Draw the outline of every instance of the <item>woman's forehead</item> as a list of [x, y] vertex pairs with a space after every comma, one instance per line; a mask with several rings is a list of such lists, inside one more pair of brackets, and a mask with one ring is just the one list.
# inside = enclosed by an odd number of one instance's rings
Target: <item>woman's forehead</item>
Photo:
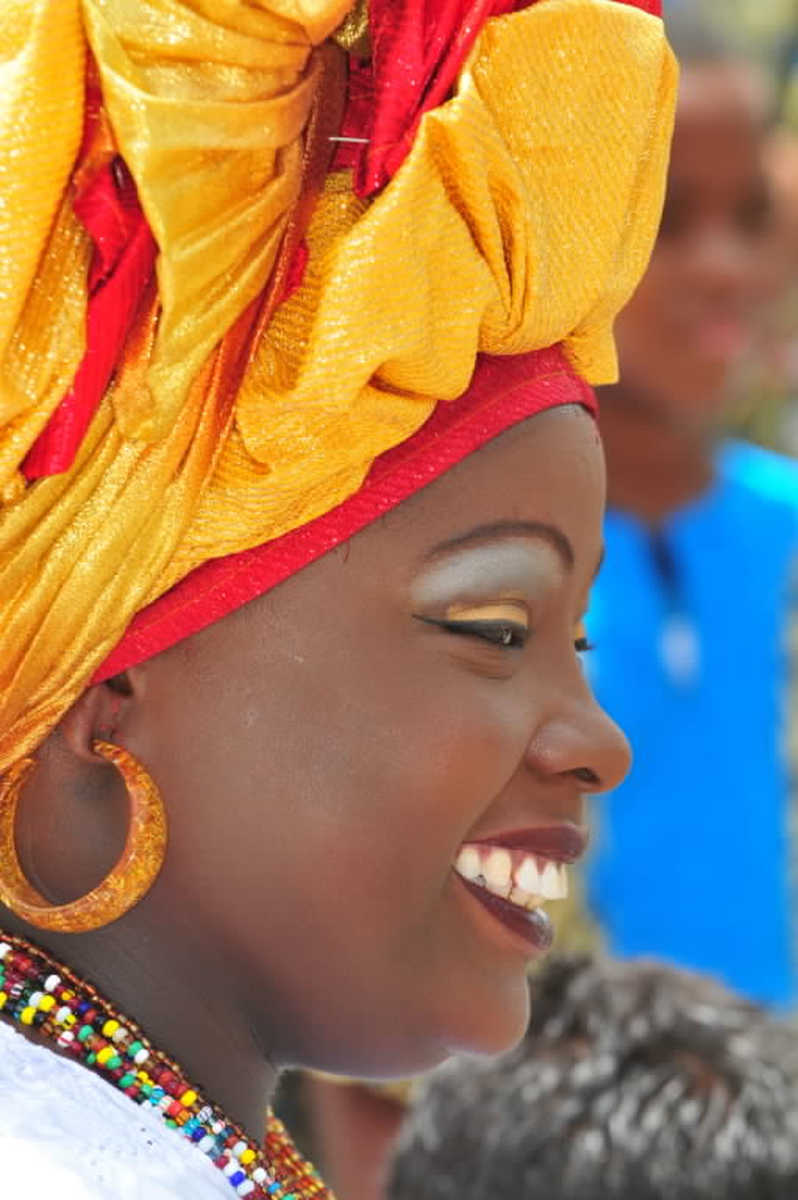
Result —
[[605, 480], [603, 454], [595, 420], [581, 409], [575, 407], [552, 410], [534, 417], [505, 432], [353, 539], [352, 547], [359, 544], [365, 554], [382, 541], [394, 543], [405, 557], [428, 559], [442, 548], [454, 549], [465, 540], [506, 541], [514, 526], [548, 525], [560, 531], [579, 559], [583, 547], [595, 538], [603, 510]]

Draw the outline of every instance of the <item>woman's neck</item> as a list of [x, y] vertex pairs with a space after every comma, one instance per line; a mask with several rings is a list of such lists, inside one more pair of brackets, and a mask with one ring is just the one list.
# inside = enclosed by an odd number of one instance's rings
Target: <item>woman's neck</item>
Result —
[[150, 930], [148, 937], [130, 926], [139, 923], [132, 915], [115, 926], [78, 937], [33, 932], [15, 919], [8, 919], [3, 909], [0, 927], [39, 945], [92, 984], [123, 1014], [140, 1026], [156, 1047], [174, 1059], [206, 1098], [214, 1102], [256, 1142], [263, 1142], [266, 1112], [277, 1074], [258, 1045], [235, 997], [224, 955], [218, 948], [209, 955], [198, 954], [189, 929], [183, 945], [166, 945], [164, 939]]
[[658, 526], [672, 513], [704, 492], [713, 479], [712, 439], [708, 434], [671, 419], [661, 411], [639, 402], [628, 392], [616, 387], [603, 390], [600, 424], [607, 462], [608, 482], [608, 503], [613, 507], [629, 512], [651, 526]]
[[[266, 985], [253, 988], [245, 965], [246, 951], [229, 946], [227, 937], [214, 927], [216, 909], [210, 884], [203, 894], [185, 895], [180, 875], [168, 857], [154, 888], [121, 919], [92, 932], [67, 935], [35, 930], [0, 908], [0, 927], [35, 943], [91, 983], [121, 1012], [138, 1024], [156, 1047], [175, 1060], [197, 1088], [258, 1142], [263, 1138], [266, 1109], [277, 1077], [269, 1061], [273, 1035]], [[109, 869], [121, 847], [120, 835], [128, 822], [125, 789], [99, 791], [101, 779], [69, 750], [67, 739], [58, 736], [41, 748], [18, 815], [17, 847], [24, 873], [43, 894], [58, 902], [85, 895]], [[91, 830], [90, 838], [74, 832]]]

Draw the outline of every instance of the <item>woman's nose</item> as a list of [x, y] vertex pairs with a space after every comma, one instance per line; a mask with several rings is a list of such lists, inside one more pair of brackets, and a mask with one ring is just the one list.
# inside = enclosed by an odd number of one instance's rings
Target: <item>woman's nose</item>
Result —
[[749, 238], [744, 237], [735, 229], [724, 227], [713, 227], [703, 231], [701, 236], [696, 238], [693, 248], [692, 272], [695, 279], [718, 297], [732, 299], [737, 302], [748, 298], [748, 293], [753, 285], [757, 256]]
[[632, 761], [631, 747], [623, 731], [596, 701], [591, 693], [579, 701], [555, 713], [538, 727], [528, 745], [527, 762], [534, 771], [549, 778], [572, 778], [578, 781], [580, 790], [586, 793], [599, 793], [617, 787], [627, 775]]

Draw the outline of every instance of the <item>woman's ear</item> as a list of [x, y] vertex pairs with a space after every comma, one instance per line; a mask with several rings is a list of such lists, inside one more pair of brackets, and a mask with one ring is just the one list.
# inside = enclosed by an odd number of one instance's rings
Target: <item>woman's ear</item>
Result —
[[93, 685], [86, 690], [59, 723], [58, 729], [68, 748], [78, 759], [95, 762], [99, 759], [91, 747], [96, 739], [113, 741], [115, 735], [124, 723], [125, 716], [136, 699], [140, 684], [139, 672], [122, 672], [99, 684]]

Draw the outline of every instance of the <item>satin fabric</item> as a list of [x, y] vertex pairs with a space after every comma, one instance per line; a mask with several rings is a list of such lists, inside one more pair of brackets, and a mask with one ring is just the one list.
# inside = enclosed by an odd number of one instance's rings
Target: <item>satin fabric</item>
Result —
[[[346, 2], [212, 0], [26, 0], [5, 5], [0, 46], [0, 180], [10, 202], [0, 207], [0, 489], [0, 771], [41, 740], [123, 634], [133, 616], [204, 562], [263, 544], [325, 514], [357, 492], [375, 459], [419, 430], [438, 403], [452, 401], [468, 388], [478, 354], [518, 356], [561, 342], [572, 369], [595, 383], [615, 378], [612, 319], [632, 291], [648, 259], [661, 205], [676, 74], [659, 19], [614, 0], [548, 0], [486, 22], [448, 100], [423, 116], [410, 151], [393, 179], [371, 200], [356, 195], [346, 170], [329, 175], [307, 231], [307, 266], [300, 286], [272, 315], [254, 351], [249, 344], [254, 306], [269, 277], [302, 184], [303, 135], [320, 81], [320, 44], [343, 18]], [[69, 470], [26, 487], [19, 467], [73, 378], [83, 351], [91, 247], [70, 203], [71, 172], [81, 139], [85, 64], [89, 46], [96, 60], [111, 130], [158, 246], [156, 281], [144, 295], [115, 372]]]

